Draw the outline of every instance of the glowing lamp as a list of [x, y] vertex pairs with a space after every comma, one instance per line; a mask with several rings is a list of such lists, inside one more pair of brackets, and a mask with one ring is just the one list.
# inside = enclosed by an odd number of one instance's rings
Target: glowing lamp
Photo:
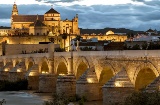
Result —
[[59, 74], [60, 76], [64, 76], [66, 74]]
[[89, 83], [93, 83], [93, 79], [91, 78], [87, 78], [87, 82]]
[[33, 76], [33, 73], [29, 73], [29, 76]]
[[17, 72], [21, 72], [21, 70], [19, 69], [17, 69]]
[[6, 71], [6, 72], [10, 70], [7, 68], [6, 67], [4, 71]]
[[42, 74], [45, 74], [45, 71], [42, 71]]
[[115, 84], [116, 87], [123, 87], [122, 83], [120, 81], [116, 81]]

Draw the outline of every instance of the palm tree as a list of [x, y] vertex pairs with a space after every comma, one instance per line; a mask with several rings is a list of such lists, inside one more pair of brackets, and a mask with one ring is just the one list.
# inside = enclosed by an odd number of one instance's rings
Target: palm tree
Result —
[[67, 38], [67, 33], [63, 33], [62, 36], [63, 41], [64, 39], [64, 50], [65, 48], [65, 41]]

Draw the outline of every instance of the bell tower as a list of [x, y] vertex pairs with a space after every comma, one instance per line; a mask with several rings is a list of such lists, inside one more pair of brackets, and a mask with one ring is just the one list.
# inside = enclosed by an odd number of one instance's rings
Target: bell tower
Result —
[[13, 16], [18, 15], [18, 9], [16, 3], [17, 2], [14, 2], [12, 11], [11, 18], [11, 29], [14, 29], [13, 18]]
[[12, 11], [12, 15], [18, 15], [18, 9], [15, 1], [13, 7]]

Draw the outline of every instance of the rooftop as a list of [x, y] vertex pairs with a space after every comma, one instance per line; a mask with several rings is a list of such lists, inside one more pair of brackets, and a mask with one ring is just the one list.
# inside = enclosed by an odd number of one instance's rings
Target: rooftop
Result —
[[50, 10], [45, 13], [46, 14], [54, 13], [59, 14], [61, 14], [54, 9], [52, 7]]
[[[37, 19], [37, 15], [14, 15], [13, 18], [13, 22], [35, 22]], [[38, 17], [40, 21], [44, 21], [44, 15], [39, 15]]]

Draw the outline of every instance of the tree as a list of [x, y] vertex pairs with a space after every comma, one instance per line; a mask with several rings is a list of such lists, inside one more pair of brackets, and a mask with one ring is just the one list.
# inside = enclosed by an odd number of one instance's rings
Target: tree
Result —
[[76, 41], [77, 39], [79, 42], [82, 37], [79, 35], [77, 35], [76, 37]]
[[65, 41], [67, 38], [67, 33], [63, 33], [62, 36], [63, 41], [64, 39], [64, 50], [65, 48]]

